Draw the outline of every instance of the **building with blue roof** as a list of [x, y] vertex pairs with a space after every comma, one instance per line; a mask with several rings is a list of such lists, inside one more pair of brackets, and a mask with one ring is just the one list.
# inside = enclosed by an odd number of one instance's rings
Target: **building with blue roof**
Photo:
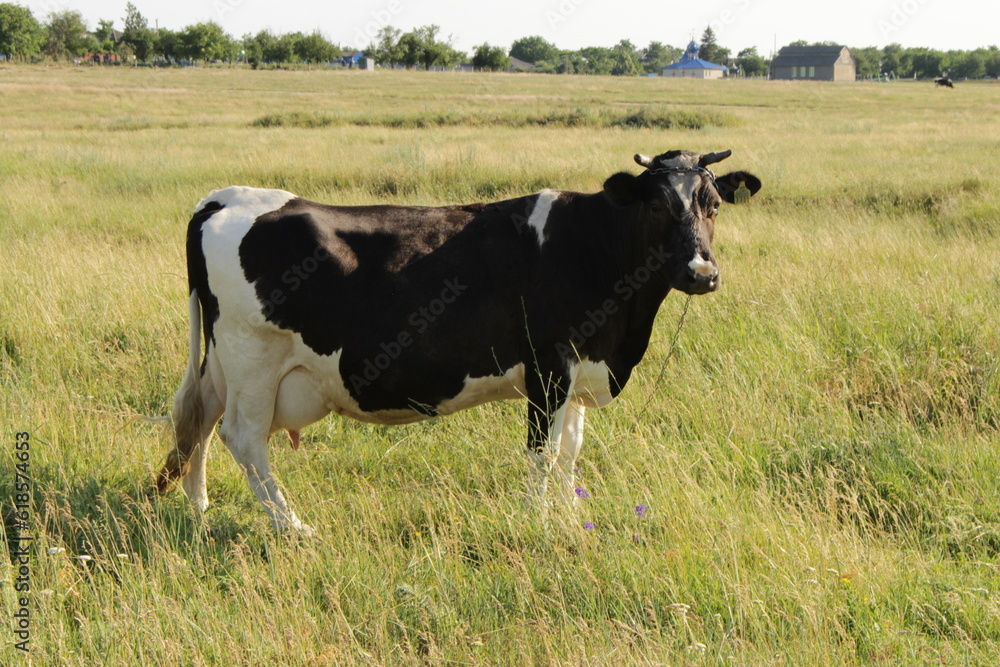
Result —
[[728, 72], [728, 68], [722, 65], [712, 63], [699, 58], [699, 46], [693, 40], [688, 46], [682, 58], [678, 61], [661, 69], [661, 77], [682, 77], [708, 79], [721, 78]]

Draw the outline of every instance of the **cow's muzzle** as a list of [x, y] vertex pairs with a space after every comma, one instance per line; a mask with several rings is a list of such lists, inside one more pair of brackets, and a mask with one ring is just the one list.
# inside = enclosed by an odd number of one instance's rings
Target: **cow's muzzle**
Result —
[[719, 271], [717, 266], [710, 256], [706, 257], [704, 253], [700, 253], [687, 265], [686, 284], [683, 291], [689, 294], [704, 294], [717, 290], [719, 285]]

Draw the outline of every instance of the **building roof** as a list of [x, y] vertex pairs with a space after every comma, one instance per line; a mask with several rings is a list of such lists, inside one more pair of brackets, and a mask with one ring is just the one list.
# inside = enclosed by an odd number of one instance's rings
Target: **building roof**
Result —
[[772, 67], [795, 66], [827, 66], [836, 64], [846, 47], [838, 45], [832, 46], [786, 46], [781, 48], [778, 54], [771, 63]]
[[688, 46], [684, 54], [680, 60], [670, 65], [665, 66], [661, 69], [708, 69], [728, 71], [728, 68], [722, 65], [715, 64], [699, 58], [699, 47], [696, 42], [692, 41]]
[[726, 66], [715, 64], [699, 58], [692, 59], [679, 61], [670, 65], [665, 66], [661, 69], [708, 69], [729, 70]]

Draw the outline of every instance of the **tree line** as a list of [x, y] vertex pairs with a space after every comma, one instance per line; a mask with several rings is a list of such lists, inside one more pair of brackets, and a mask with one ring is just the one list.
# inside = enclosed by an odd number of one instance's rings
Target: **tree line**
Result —
[[85, 55], [114, 56], [125, 61], [179, 63], [187, 61], [234, 62], [243, 61], [255, 66], [264, 63], [326, 63], [340, 60], [342, 52], [339, 46], [330, 42], [318, 31], [308, 34], [297, 32], [275, 35], [265, 30], [236, 39], [215, 22], [197, 23], [176, 31], [164, 28], [154, 29], [136, 7], [130, 2], [126, 5], [122, 31], [116, 36], [113, 20], [99, 20], [96, 30], [89, 31], [81, 13], [73, 10], [52, 11], [45, 23], [39, 22], [27, 8], [8, 3], [0, 4], [0, 53], [10, 59], [28, 61], [44, 58], [55, 60], [75, 59]]
[[[14, 4], [0, 2], [0, 54], [21, 60], [77, 58], [88, 54], [113, 55], [124, 61], [175, 63], [187, 61], [244, 62], [254, 66], [337, 62], [344, 51], [317, 31], [310, 34], [294, 32], [277, 35], [265, 30], [236, 39], [214, 22], [197, 23], [179, 30], [153, 29], [131, 1], [126, 4], [122, 33], [116, 35], [113, 20], [100, 19], [96, 30], [89, 31], [80, 11], [67, 10], [51, 12], [43, 24], [27, 8]], [[427, 25], [405, 32], [391, 26], [383, 26], [368, 45], [356, 45], [382, 66], [427, 69], [450, 69], [467, 61], [477, 70], [508, 70], [513, 63], [525, 62], [530, 70], [543, 73], [592, 74], [631, 76], [656, 73], [679, 58], [685, 49], [654, 41], [642, 48], [625, 39], [610, 47], [590, 47], [565, 51], [538, 35], [516, 39], [508, 50], [488, 43], [475, 46], [471, 55], [453, 48], [453, 38], [442, 39], [438, 25]], [[931, 78], [947, 72], [954, 78], [1000, 78], [1000, 50], [996, 47], [945, 51], [892, 44], [884, 47], [850, 48], [857, 64], [857, 77]], [[700, 37], [700, 58], [729, 67], [732, 76], [766, 77], [771, 61], [750, 47], [739, 50], [734, 57], [731, 50], [718, 44], [714, 31], [708, 26]], [[791, 46], [810, 45], [800, 40]]]

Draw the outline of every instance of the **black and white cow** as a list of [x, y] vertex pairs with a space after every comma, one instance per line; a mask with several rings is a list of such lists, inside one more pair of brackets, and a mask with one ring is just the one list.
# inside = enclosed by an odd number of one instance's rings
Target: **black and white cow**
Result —
[[[658, 157], [634, 156], [645, 172], [613, 174], [596, 195], [552, 190], [507, 201], [439, 207], [385, 206], [342, 207], [318, 204], [279, 190], [232, 187], [213, 192], [199, 204], [187, 229], [190, 328], [190, 361], [172, 410], [177, 442], [156, 482], [162, 493], [180, 476], [189, 499], [202, 510], [207, 507], [205, 463], [211, 434], [225, 412], [220, 434], [277, 528], [309, 529], [288, 506], [270, 471], [268, 435], [284, 428], [298, 447], [299, 430], [333, 412], [371, 423], [402, 424], [448, 414], [494, 400], [527, 398], [531, 496], [542, 498], [553, 468], [561, 496], [573, 501], [573, 467], [582, 441], [585, 408], [608, 405], [622, 390], [647, 348], [657, 310], [671, 288], [699, 295], [717, 290], [720, 276], [710, 243], [720, 202], [746, 198], [761, 188], [759, 179], [743, 171], [716, 177], [707, 167], [729, 156], [731, 151], [703, 155], [672, 150]], [[202, 336], [206, 351], [199, 365]]]

